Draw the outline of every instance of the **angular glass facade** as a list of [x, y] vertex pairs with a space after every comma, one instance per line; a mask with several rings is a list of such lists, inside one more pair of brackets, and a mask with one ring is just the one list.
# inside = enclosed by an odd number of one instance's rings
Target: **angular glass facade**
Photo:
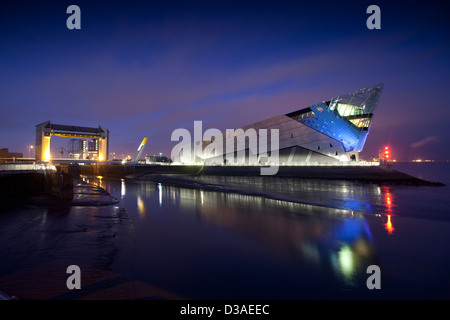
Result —
[[380, 84], [369, 88], [366, 88], [341, 96], [334, 98], [329, 101], [316, 104], [304, 109], [288, 114], [289, 117], [342, 143], [346, 152], [358, 152], [362, 151], [364, 145], [369, 131], [374, 111], [384, 84]]
[[[220, 140], [220, 135], [214, 138], [214, 142], [210, 139], [195, 142], [186, 160], [179, 160], [191, 163], [217, 164], [222, 165], [230, 163], [229, 159], [235, 159], [234, 163], [258, 165], [276, 162], [280, 165], [299, 165], [307, 163], [319, 163], [323, 164], [358, 161], [358, 153], [363, 149], [373, 118], [373, 114], [383, 87], [382, 83], [372, 87], [363, 89], [347, 94], [286, 114], [280, 115], [244, 126], [236, 130], [229, 129], [234, 133], [231, 139], [229, 133], [221, 133], [221, 143], [215, 143]], [[261, 147], [251, 147], [246, 141], [250, 141], [250, 133], [258, 137], [258, 144], [265, 140], [268, 144], [261, 150], [271, 150], [269, 157], [260, 151]], [[272, 148], [273, 141], [261, 132], [268, 132], [272, 130], [278, 132], [277, 144]], [[272, 158], [272, 151], [276, 151], [276, 156]]]

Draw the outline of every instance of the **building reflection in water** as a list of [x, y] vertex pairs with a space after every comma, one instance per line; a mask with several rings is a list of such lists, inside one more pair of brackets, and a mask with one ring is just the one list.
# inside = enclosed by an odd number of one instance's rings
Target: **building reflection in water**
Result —
[[146, 214], [146, 207], [144, 202], [141, 196], [141, 195], [138, 194], [137, 197], [137, 206], [139, 214], [139, 215], [141, 218], [145, 218]]
[[[141, 218], [149, 217], [157, 212], [163, 215], [174, 212], [185, 218], [193, 217], [194, 222], [199, 221], [212, 227], [234, 232], [257, 241], [276, 255], [281, 255], [296, 259], [314, 268], [329, 270], [347, 285], [356, 287], [361, 285], [360, 279], [366, 279], [366, 270], [369, 265], [376, 264], [375, 252], [369, 228], [363, 214], [352, 211], [309, 205], [242, 194], [210, 191], [182, 188], [149, 181], [138, 181], [132, 189], [137, 202], [137, 210]], [[127, 192], [131, 187], [127, 185]]]
[[395, 228], [393, 227], [392, 220], [394, 203], [393, 205], [394, 196], [391, 192], [390, 187], [386, 186], [382, 187], [383, 190], [384, 204], [386, 208], [386, 212], [385, 216], [386, 218], [386, 222], [384, 225], [389, 234], [393, 234]]
[[162, 206], [162, 198], [163, 200], [162, 191], [162, 187], [161, 183], [158, 183], [158, 188], [159, 202], [159, 206]]
[[385, 215], [387, 216], [387, 221], [385, 225], [385, 227], [389, 234], [393, 234], [393, 233], [395, 229], [393, 226], [393, 225], [391, 221], [391, 215], [389, 214]]
[[123, 179], [121, 179], [121, 198], [123, 199], [126, 195], [126, 187], [125, 180]]

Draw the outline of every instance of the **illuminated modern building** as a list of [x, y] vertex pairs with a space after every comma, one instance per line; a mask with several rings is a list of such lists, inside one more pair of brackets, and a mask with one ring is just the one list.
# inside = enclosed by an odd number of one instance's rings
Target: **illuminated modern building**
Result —
[[[213, 148], [206, 148], [216, 139], [208, 140], [203, 140], [201, 144], [197, 143], [193, 146], [195, 162], [209, 164], [226, 164], [225, 159], [236, 156], [240, 149], [245, 148], [245, 156], [242, 164], [263, 164], [264, 162], [259, 151], [255, 155], [246, 144], [238, 143], [239, 139], [251, 137], [250, 131], [256, 132], [257, 136], [262, 129], [279, 129], [278, 159], [279, 164], [322, 163], [349, 161], [359, 161], [358, 153], [362, 151], [373, 120], [373, 115], [384, 84], [380, 84], [369, 88], [366, 88], [306, 107], [290, 113], [277, 116], [242, 127], [239, 133], [231, 140], [234, 145], [234, 154], [230, 154], [225, 147], [227, 143], [228, 133], [222, 134], [224, 152], [218, 154], [216, 150], [207, 152]], [[267, 150], [271, 151], [271, 141], [268, 137]], [[202, 151], [197, 152], [201, 145]]]
[[83, 159], [85, 158], [86, 140], [80, 139], [70, 139], [68, 143], [68, 157], [72, 159]]
[[84, 159], [97, 160], [98, 156], [98, 146], [99, 148], [98, 137], [93, 139], [73, 139], [69, 140], [68, 145], [68, 150], [69, 158], [74, 159]]
[[98, 138], [93, 138], [95, 139], [90, 139], [88, 142], [88, 148], [87, 152], [88, 156], [87, 157], [92, 160], [98, 160], [98, 156], [99, 140]]

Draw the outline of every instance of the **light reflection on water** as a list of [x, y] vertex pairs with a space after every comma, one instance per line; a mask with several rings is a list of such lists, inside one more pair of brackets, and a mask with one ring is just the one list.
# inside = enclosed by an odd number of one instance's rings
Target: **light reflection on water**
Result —
[[[125, 206], [129, 215], [135, 222], [137, 242], [143, 244], [137, 262], [140, 266], [139, 276], [150, 281], [155, 281], [159, 278], [165, 279], [166, 288], [190, 298], [221, 298], [235, 298], [242, 294], [242, 298], [253, 298], [314, 297], [314, 289], [318, 298], [323, 294], [339, 298], [342, 288], [365, 291], [366, 268], [377, 261], [376, 253], [367, 220], [362, 213], [352, 211], [270, 199], [250, 195], [181, 188], [150, 181], [123, 181], [103, 180], [106, 188], [123, 196], [121, 205]], [[169, 255], [170, 251], [174, 255], [191, 255], [196, 258], [183, 259], [177, 267], [166, 264], [177, 259]], [[267, 280], [265, 292], [256, 292], [250, 287], [263, 279]], [[149, 271], [161, 272], [162, 267], [177, 273], [174, 279], [163, 272], [157, 276]], [[207, 261], [209, 278], [208, 285], [202, 285], [205, 270], [202, 261]], [[298, 290], [306, 282], [315, 287], [312, 291]], [[224, 261], [233, 269], [226, 268], [228, 273], [224, 273]], [[239, 293], [233, 288], [246, 286]], [[247, 273], [248, 269], [259, 271], [256, 273]], [[239, 265], [246, 266], [240, 271]], [[188, 284], [197, 283], [195, 287]], [[269, 270], [264, 264], [270, 265]]]
[[354, 211], [362, 213], [372, 213], [381, 214], [386, 209], [382, 200], [381, 196], [384, 191], [379, 185], [340, 180], [297, 179], [296, 178], [266, 177], [257, 176], [253, 177], [225, 176], [202, 176], [191, 179], [195, 182], [218, 185], [231, 190], [240, 190], [248, 194], [255, 192], [268, 195], [269, 197], [292, 201], [337, 208]]
[[[403, 284], [390, 285], [398, 291], [370, 292], [366, 287], [367, 267], [373, 264], [396, 270], [398, 278], [403, 279], [404, 270], [414, 264], [417, 279], [430, 267], [425, 260], [408, 257], [420, 257], [417, 250], [438, 260], [445, 260], [434, 247], [439, 248], [443, 243], [434, 240], [434, 234], [424, 225], [440, 229], [439, 220], [448, 221], [448, 198], [442, 196], [448, 189], [442, 188], [369, 184], [346, 181], [283, 179], [266, 179], [259, 177], [193, 177], [191, 182], [206, 185], [206, 189], [188, 189], [150, 181], [125, 180], [118, 182], [103, 179], [103, 187], [118, 195], [125, 187], [127, 191], [121, 203], [136, 222], [136, 242], [144, 244], [135, 258], [139, 266], [137, 274], [140, 279], [189, 298], [267, 298], [271, 299], [320, 298], [371, 298], [375, 295], [391, 298], [402, 296], [423, 297], [421, 287], [428, 287], [428, 295], [435, 294], [432, 288], [442, 286], [440, 279], [429, 283], [422, 279], [420, 286], [403, 288]], [[421, 217], [413, 233], [409, 228], [411, 221], [403, 217]], [[208, 184], [219, 186], [227, 192], [208, 191]], [[379, 261], [387, 262], [390, 267], [385, 266]], [[208, 285], [203, 284], [206, 274]], [[424, 247], [424, 239], [430, 243]], [[436, 224], [428, 219], [437, 219]], [[379, 236], [374, 239], [373, 231]]]
[[390, 188], [386, 186], [383, 186], [383, 192], [386, 209], [385, 215], [384, 215], [386, 219], [385, 228], [388, 232], [389, 234], [393, 234], [393, 233], [395, 229], [392, 222], [393, 211], [394, 203], [394, 196], [391, 192]]
[[[448, 247], [450, 236], [448, 187], [440, 188], [363, 184], [351, 182], [223, 177], [204, 177], [204, 181], [191, 181], [221, 185], [237, 192], [219, 192], [206, 188], [189, 189], [150, 181], [85, 176], [84, 180], [103, 188], [121, 201], [112, 205], [65, 206], [4, 203], [0, 218], [0, 290], [29, 299], [58, 298], [76, 299], [90, 293], [102, 298], [112, 297], [104, 290], [118, 288], [121, 297], [155, 298], [155, 288], [165, 293], [157, 297], [181, 297], [193, 299], [302, 299], [351, 298], [448, 298], [450, 285]], [[65, 291], [65, 269], [68, 264], [81, 264], [86, 283], [99, 283], [94, 287], [86, 284], [88, 290], [78, 293]], [[366, 289], [367, 266], [379, 265], [382, 271], [382, 290], [376, 291]], [[78, 197], [97, 197], [91, 188], [80, 188]], [[122, 289], [128, 282], [131, 294], [127, 295]]]

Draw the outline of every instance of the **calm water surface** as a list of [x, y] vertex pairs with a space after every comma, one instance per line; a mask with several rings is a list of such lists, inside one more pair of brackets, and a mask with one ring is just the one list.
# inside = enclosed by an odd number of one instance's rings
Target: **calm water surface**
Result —
[[[236, 193], [210, 191], [206, 189], [185, 188], [143, 180], [84, 178], [106, 189], [119, 203], [107, 206], [76, 206], [63, 209], [27, 205], [6, 207], [0, 215], [0, 238], [1, 242], [0, 291], [30, 299], [124, 298], [155, 299], [390, 299], [445, 299], [450, 297], [450, 256], [448, 252], [450, 240], [450, 212], [449, 187], [387, 186], [340, 181], [269, 178], [209, 177], [200, 179], [202, 183], [220, 185], [240, 192]], [[450, 183], [450, 163], [399, 164], [394, 168], [429, 180]], [[81, 265], [85, 275], [83, 289], [76, 292], [67, 292], [63, 267], [69, 264]], [[366, 285], [368, 265], [379, 265], [381, 272], [381, 290], [369, 290]], [[255, 191], [266, 196], [251, 196]]]

